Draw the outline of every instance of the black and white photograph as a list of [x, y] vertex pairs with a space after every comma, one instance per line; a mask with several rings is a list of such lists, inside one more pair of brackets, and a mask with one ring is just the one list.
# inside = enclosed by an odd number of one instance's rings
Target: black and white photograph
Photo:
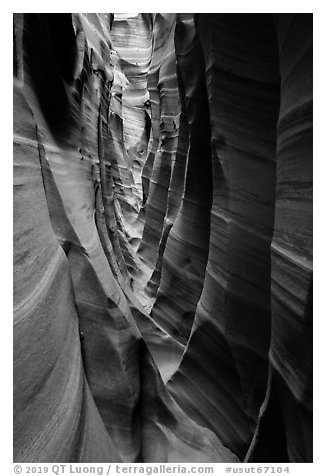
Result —
[[[206, 13], [13, 13], [13, 442], [13, 474], [109, 474], [146, 472], [149, 463], [153, 473], [232, 474], [242, 472], [295, 475], [291, 463], [313, 463], [313, 19], [308, 2], [306, 12], [218, 12], [219, 4]], [[118, 2], [106, 5], [107, 10], [124, 9]], [[150, 4], [153, 10], [164, 9], [164, 3]], [[222, 473], [214, 463], [224, 463]]]

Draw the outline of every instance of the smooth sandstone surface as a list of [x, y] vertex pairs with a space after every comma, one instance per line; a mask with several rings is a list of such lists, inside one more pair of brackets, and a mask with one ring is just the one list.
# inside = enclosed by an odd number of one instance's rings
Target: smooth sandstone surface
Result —
[[312, 462], [312, 15], [308, 14], [14, 14], [14, 462]]

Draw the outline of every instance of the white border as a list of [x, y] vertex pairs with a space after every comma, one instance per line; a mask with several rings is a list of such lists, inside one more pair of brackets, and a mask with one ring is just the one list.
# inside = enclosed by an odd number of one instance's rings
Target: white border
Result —
[[[325, 165], [326, 159], [324, 139], [326, 135], [326, 105], [325, 100], [326, 78], [326, 41], [325, 34], [326, 30], [325, 1], [304, 1], [276, 0], [270, 2], [243, 0], [184, 2], [167, 1], [161, 2], [138, 1], [137, 6], [138, 11], [146, 12], [158, 10], [166, 12], [237, 12], [241, 13], [262, 12], [314, 12], [314, 272], [315, 276], [314, 295], [314, 453], [314, 464], [290, 464], [291, 474], [325, 474], [324, 458], [326, 454], [324, 435], [326, 423], [325, 415], [326, 399], [325, 389], [326, 337], [326, 306], [323, 298], [326, 293], [326, 278], [325, 248], [326, 242], [325, 217], [326, 209], [325, 204], [326, 174]], [[118, 8], [120, 12], [126, 12], [135, 10], [135, 2], [127, 1], [114, 3], [94, 1], [62, 1], [50, 2], [26, 1], [3, 2], [0, 33], [1, 37], [1, 146], [1, 234], [1, 318], [2, 337], [0, 341], [1, 383], [1, 419], [0, 466], [3, 470], [3, 474], [13, 474], [12, 465], [12, 287], [12, 231], [12, 89], [12, 12], [101, 12]], [[220, 464], [215, 474], [219, 474], [224, 465]]]

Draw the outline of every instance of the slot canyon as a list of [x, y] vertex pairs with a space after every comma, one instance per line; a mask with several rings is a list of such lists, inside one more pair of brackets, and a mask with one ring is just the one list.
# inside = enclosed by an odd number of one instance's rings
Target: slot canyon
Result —
[[13, 456], [14, 462], [177, 462], [216, 463], [235, 462], [312, 462], [312, 439], [312, 265], [313, 117], [312, 106], [313, 14], [130, 13], [84, 14], [14, 14], [13, 63], [14, 138], [13, 171], [14, 319]]

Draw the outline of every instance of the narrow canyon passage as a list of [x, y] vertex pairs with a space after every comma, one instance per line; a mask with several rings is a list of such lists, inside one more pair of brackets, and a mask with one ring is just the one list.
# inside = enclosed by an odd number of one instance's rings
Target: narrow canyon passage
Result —
[[14, 14], [14, 193], [14, 462], [312, 462], [312, 455], [312, 73], [312, 14], [178, 14], [174, 13], [44, 14]]

